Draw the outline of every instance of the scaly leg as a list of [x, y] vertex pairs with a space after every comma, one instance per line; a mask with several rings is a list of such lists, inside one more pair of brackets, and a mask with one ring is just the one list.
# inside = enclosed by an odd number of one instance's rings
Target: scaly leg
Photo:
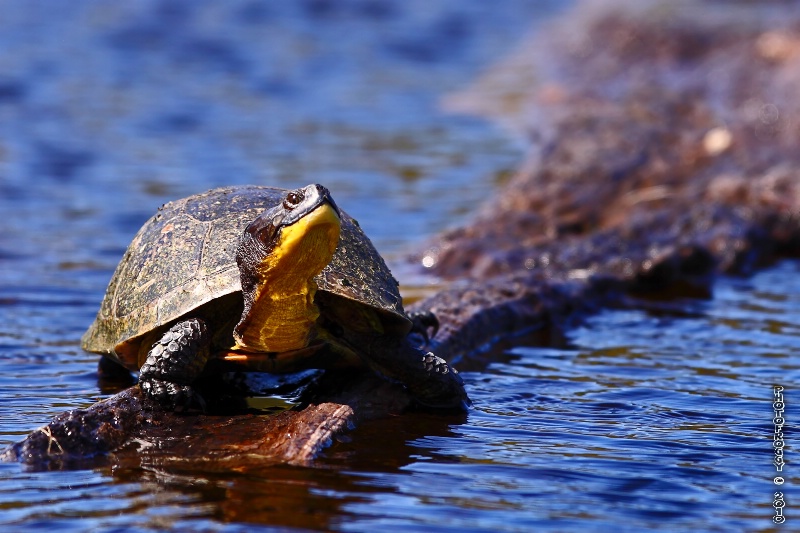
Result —
[[193, 318], [176, 323], [152, 346], [139, 374], [139, 384], [145, 396], [155, 401], [166, 409], [187, 408], [194, 402], [202, 404], [202, 400], [191, 387], [191, 383], [200, 375], [206, 364], [210, 350], [210, 337], [204, 320]]

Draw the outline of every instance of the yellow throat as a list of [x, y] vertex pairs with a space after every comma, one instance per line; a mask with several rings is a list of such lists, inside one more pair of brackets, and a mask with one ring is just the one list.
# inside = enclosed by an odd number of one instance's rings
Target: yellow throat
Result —
[[255, 299], [249, 313], [238, 325], [234, 334], [235, 350], [277, 353], [300, 349], [307, 346], [320, 313], [313, 301], [318, 286], [313, 279], [331, 260], [339, 241], [340, 221], [335, 209], [329, 203], [324, 203], [293, 224], [281, 228], [278, 242], [257, 268], [258, 278]]

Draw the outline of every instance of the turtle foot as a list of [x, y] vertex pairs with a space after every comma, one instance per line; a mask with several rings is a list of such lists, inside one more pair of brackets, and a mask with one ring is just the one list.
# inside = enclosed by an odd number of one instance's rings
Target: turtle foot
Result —
[[205, 322], [199, 319], [194, 318], [179, 322], [170, 328], [151, 348], [139, 374], [139, 384], [145, 396], [167, 409], [190, 408], [194, 403], [203, 406], [203, 401], [190, 385], [200, 375], [208, 359], [210, 339]]
[[418, 403], [426, 407], [440, 409], [452, 409], [464, 411], [468, 410], [472, 404], [464, 388], [464, 382], [458, 372], [443, 359], [431, 352], [427, 352], [422, 357], [422, 365], [426, 378], [407, 384]]

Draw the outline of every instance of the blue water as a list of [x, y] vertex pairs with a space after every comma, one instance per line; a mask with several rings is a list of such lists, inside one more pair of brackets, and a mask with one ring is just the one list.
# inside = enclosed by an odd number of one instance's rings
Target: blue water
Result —
[[[445, 115], [437, 106], [443, 95], [461, 88], [564, 5], [560, 2], [454, 0], [245, 2], [109, 2], [19, 1], [0, 3], [0, 169], [0, 448], [14, 442], [64, 410], [87, 406], [113, 391], [101, 390], [94, 373], [96, 358], [79, 350], [79, 337], [91, 322], [114, 266], [140, 224], [167, 200], [224, 184], [255, 183], [292, 187], [315, 181], [329, 185], [338, 203], [359, 219], [380, 250], [395, 260], [436, 231], [461, 222], [521, 162], [523, 144], [476, 118]], [[315, 469], [270, 465], [234, 472], [217, 465], [188, 469], [120, 464], [66, 472], [32, 472], [17, 464], [0, 464], [0, 523], [10, 530], [120, 531], [149, 530], [252, 531], [257, 529], [537, 531], [766, 531], [773, 527], [772, 385], [786, 386], [789, 429], [800, 375], [800, 263], [787, 260], [747, 279], [720, 278], [709, 300], [679, 300], [651, 310], [610, 310], [588, 318], [556, 346], [520, 346], [497, 353], [488, 367], [462, 372], [475, 407], [466, 418], [419, 414], [366, 423], [326, 450]], [[791, 531], [799, 478], [788, 455], [786, 529]]]

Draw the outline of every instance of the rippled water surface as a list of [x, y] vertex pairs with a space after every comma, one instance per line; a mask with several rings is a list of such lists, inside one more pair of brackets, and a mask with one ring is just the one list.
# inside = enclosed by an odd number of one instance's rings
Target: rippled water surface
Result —
[[[478, 119], [440, 114], [436, 102], [449, 91], [457, 90], [560, 7], [561, 2], [455, 0], [244, 2], [67, 2], [0, 1], [0, 44], [6, 52], [0, 65], [0, 448], [14, 442], [66, 409], [87, 406], [111, 392], [100, 388], [95, 375], [96, 358], [79, 350], [79, 337], [92, 320], [111, 272], [138, 226], [164, 201], [221, 185], [252, 182], [290, 187], [318, 181], [330, 186], [339, 204], [359, 219], [380, 250], [394, 258], [439, 229], [462, 221], [521, 160], [520, 145]], [[0, 522], [11, 531], [55, 528], [79, 531], [163, 530], [250, 531], [257, 526], [331, 530], [610, 531], [765, 531], [772, 527], [772, 385], [785, 385], [790, 424], [795, 387], [800, 387], [800, 263], [782, 262], [748, 279], [721, 278], [709, 299], [651, 303], [648, 310], [612, 310], [590, 318], [554, 347], [516, 347], [499, 353], [485, 365], [467, 363], [463, 374], [476, 407], [465, 417], [416, 414], [365, 424], [326, 451], [317, 469], [275, 466], [235, 473], [211, 465], [204, 471], [102, 465], [69, 472], [31, 472], [16, 464], [0, 464]], [[790, 469], [785, 487], [790, 511], [798, 476]]]

